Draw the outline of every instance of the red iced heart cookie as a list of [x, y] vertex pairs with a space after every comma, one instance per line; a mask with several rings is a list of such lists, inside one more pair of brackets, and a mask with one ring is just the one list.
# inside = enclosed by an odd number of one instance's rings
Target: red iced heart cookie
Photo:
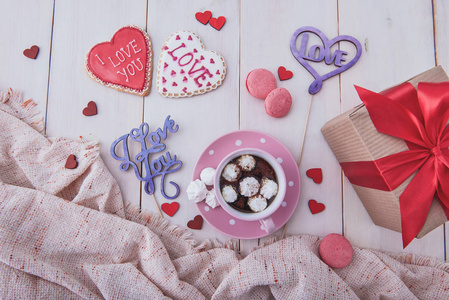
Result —
[[98, 82], [121, 91], [144, 96], [149, 93], [151, 79], [152, 61], [152, 51], [150, 38], [146, 32], [136, 27], [127, 26], [120, 29], [115, 33], [110, 42], [99, 43], [92, 48], [87, 55], [86, 64], [86, 68], [89, 75]]
[[83, 115], [88, 116], [92, 116], [97, 114], [97, 107], [95, 102], [94, 101], [90, 101], [87, 106], [83, 110]]
[[205, 93], [213, 90], [222, 84], [226, 73], [226, 65], [224, 60], [217, 52], [210, 50], [206, 50], [198, 36], [192, 32], [186, 31], [180, 31], [172, 34], [166, 41], [164, 45], [159, 59], [156, 84], [158, 92], [163, 96], [172, 98], [189, 97]]
[[278, 68], [278, 74], [280, 81], [287, 80], [293, 77], [293, 73], [285, 68], [285, 67], [282, 66]]
[[26, 49], [23, 51], [23, 55], [31, 59], [36, 59], [37, 56], [39, 51], [39, 47], [35, 45], [34, 45], [29, 48], [30, 49]]
[[203, 220], [202, 216], [200, 215], [196, 215], [193, 220], [190, 220], [187, 224], [188, 227], [192, 229], [199, 230], [202, 228]]
[[214, 28], [217, 30], [220, 30], [222, 28], [226, 21], [226, 18], [222, 16], [221, 16], [217, 18], [212, 18], [209, 20], [209, 24]]
[[69, 155], [67, 159], [65, 164], [65, 168], [70, 169], [75, 169], [78, 165], [78, 163], [77, 163], [75, 155], [71, 154], [72, 155]]
[[201, 23], [205, 25], [208, 23], [212, 15], [212, 12], [208, 11], [203, 12], [205, 13], [199, 12], [198, 11], [195, 15], [195, 18]]
[[325, 209], [325, 205], [323, 203], [319, 203], [315, 200], [311, 199], [313, 200], [309, 200], [308, 205], [310, 210], [312, 214], [316, 214], [321, 212]]
[[179, 207], [179, 203], [175, 202], [171, 202], [173, 203], [164, 203], [161, 205], [161, 209], [169, 216], [171, 217], [178, 211]]
[[321, 168], [313, 168], [306, 171], [306, 175], [314, 181], [315, 183], [319, 184], [321, 183], [323, 179], [322, 170]]

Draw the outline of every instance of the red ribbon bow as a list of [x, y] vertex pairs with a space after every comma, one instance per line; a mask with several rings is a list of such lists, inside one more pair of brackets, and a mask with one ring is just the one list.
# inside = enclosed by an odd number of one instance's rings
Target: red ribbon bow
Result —
[[399, 198], [401, 217], [402, 236], [404, 248], [410, 243], [423, 227], [432, 202], [434, 197], [438, 198], [442, 207], [449, 219], [449, 126], [445, 127], [449, 118], [449, 82], [442, 83], [419, 83], [417, 90], [409, 83], [405, 83], [383, 93], [378, 94], [356, 86], [356, 90], [367, 109], [374, 125], [378, 131], [405, 140], [408, 146], [409, 150], [387, 156], [374, 161], [365, 161], [341, 163], [343, 169], [350, 182], [357, 185], [387, 191], [392, 191], [418, 170], [416, 174]]

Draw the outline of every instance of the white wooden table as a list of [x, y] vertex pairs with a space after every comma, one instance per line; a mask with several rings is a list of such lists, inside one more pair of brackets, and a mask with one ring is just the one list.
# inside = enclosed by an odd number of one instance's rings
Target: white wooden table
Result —
[[[335, 232], [344, 234], [353, 245], [391, 251], [402, 251], [401, 234], [374, 225], [352, 187], [342, 174], [339, 165], [319, 130], [325, 122], [360, 103], [352, 84], [378, 91], [407, 79], [438, 64], [449, 70], [449, 3], [444, 0], [318, 0], [314, 1], [296, 0], [237, 0], [217, 1], [145, 0], [123, 1], [91, 0], [68, 1], [58, 0], [22, 1], [0, 0], [2, 19], [0, 27], [0, 89], [5, 90], [10, 87], [21, 90], [24, 97], [34, 99], [46, 117], [46, 135], [74, 138], [81, 136], [101, 142], [101, 156], [119, 183], [126, 200], [147, 210], [156, 211], [154, 204], [132, 172], [119, 172], [118, 163], [108, 152], [113, 140], [148, 121], [152, 130], [161, 126], [169, 113], [180, 126], [180, 131], [166, 140], [167, 148], [180, 157], [184, 164], [181, 170], [171, 175], [169, 179], [178, 183], [183, 191], [177, 199], [181, 208], [168, 222], [184, 227], [197, 212], [195, 205], [188, 200], [185, 193], [195, 164], [202, 151], [215, 139], [226, 133], [241, 129], [263, 131], [277, 138], [298, 158], [309, 98], [307, 90], [312, 78], [290, 53], [289, 42], [294, 31], [303, 26], [316, 26], [330, 38], [342, 34], [354, 36], [364, 47], [360, 61], [348, 71], [325, 82], [322, 89], [314, 98], [301, 166], [302, 188], [299, 204], [288, 225], [287, 234], [308, 234], [322, 236]], [[220, 52], [227, 62], [227, 76], [222, 86], [210, 93], [185, 99], [169, 99], [161, 97], [155, 89], [155, 77], [149, 96], [143, 97], [120, 92], [96, 83], [87, 76], [84, 67], [85, 54], [96, 43], [109, 40], [117, 29], [127, 25], [135, 25], [147, 31], [153, 41], [155, 65], [164, 41], [172, 32], [185, 29], [198, 33], [207, 48]], [[293, 97], [293, 106], [288, 115], [280, 120], [265, 115], [263, 102], [252, 97], [245, 88], [246, 75], [253, 69], [265, 68], [276, 74], [278, 66], [284, 66], [295, 74], [292, 79], [277, 84], [289, 90]], [[413, 241], [406, 251], [445, 260], [447, 255], [445, 242], [449, 237], [442, 225], [420, 240]], [[214, 17], [225, 16], [227, 20], [220, 32], [201, 24], [193, 17], [197, 11], [211, 10]], [[215, 238], [224, 243], [228, 238], [205, 223], [203, 229], [192, 233], [198, 241]], [[324, 175], [323, 184], [317, 185], [305, 176], [305, 171], [314, 167], [322, 167]], [[306, 204], [312, 198], [327, 205], [324, 212], [312, 216]], [[98, 116], [84, 117], [81, 111], [91, 99], [98, 104]], [[271, 237], [258, 240], [240, 240], [240, 248], [243, 254]], [[37, 45], [41, 48], [36, 61], [24, 57], [22, 51], [32, 45]], [[158, 189], [155, 195], [160, 203], [165, 202]]]

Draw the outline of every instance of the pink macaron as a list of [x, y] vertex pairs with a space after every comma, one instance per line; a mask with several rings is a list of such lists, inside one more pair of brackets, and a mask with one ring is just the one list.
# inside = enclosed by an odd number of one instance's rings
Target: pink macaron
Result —
[[261, 69], [256, 69], [250, 72], [247, 77], [246, 81], [246, 85], [247, 89], [251, 95], [257, 98], [261, 99], [265, 99], [269, 93], [277, 87], [276, 77], [270, 71], [266, 69], [260, 68]]
[[350, 264], [353, 254], [353, 249], [349, 241], [343, 236], [339, 234], [333, 233], [323, 238], [319, 246], [319, 252], [322, 260], [329, 266], [333, 268], [343, 268]]
[[284, 88], [278, 88], [271, 91], [268, 95], [265, 100], [265, 109], [267, 114], [273, 117], [278, 118], [284, 117], [289, 111], [291, 107], [292, 103], [292, 98], [290, 93]]

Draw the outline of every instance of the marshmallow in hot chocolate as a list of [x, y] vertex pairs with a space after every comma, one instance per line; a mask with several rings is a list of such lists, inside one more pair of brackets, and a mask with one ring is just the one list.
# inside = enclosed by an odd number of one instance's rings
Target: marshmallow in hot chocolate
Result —
[[238, 163], [242, 170], [247, 172], [251, 171], [255, 168], [256, 162], [255, 158], [251, 155], [243, 155], [238, 159]]
[[266, 177], [265, 176], [262, 180], [260, 191], [260, 194], [267, 199], [269, 199], [275, 196], [277, 196], [276, 195], [278, 191], [278, 184], [273, 180]]
[[253, 196], [248, 199], [248, 205], [253, 212], [259, 212], [264, 210], [267, 206], [267, 199], [261, 195], [259, 194]]
[[259, 182], [256, 178], [249, 176], [242, 179], [239, 184], [239, 191], [241, 195], [246, 197], [250, 197], [257, 194], [259, 192], [260, 186]]
[[238, 180], [240, 178], [241, 174], [241, 170], [236, 164], [230, 163], [226, 165], [222, 173], [223, 178], [226, 180], [230, 182], [234, 182]]
[[230, 185], [225, 185], [222, 189], [221, 194], [222, 192], [223, 199], [228, 203], [232, 203], [236, 201], [238, 196], [236, 188]]
[[214, 184], [214, 179], [216, 171], [215, 169], [210, 167], [206, 167], [201, 171], [200, 176], [201, 181], [203, 181], [206, 185], [211, 186]]

